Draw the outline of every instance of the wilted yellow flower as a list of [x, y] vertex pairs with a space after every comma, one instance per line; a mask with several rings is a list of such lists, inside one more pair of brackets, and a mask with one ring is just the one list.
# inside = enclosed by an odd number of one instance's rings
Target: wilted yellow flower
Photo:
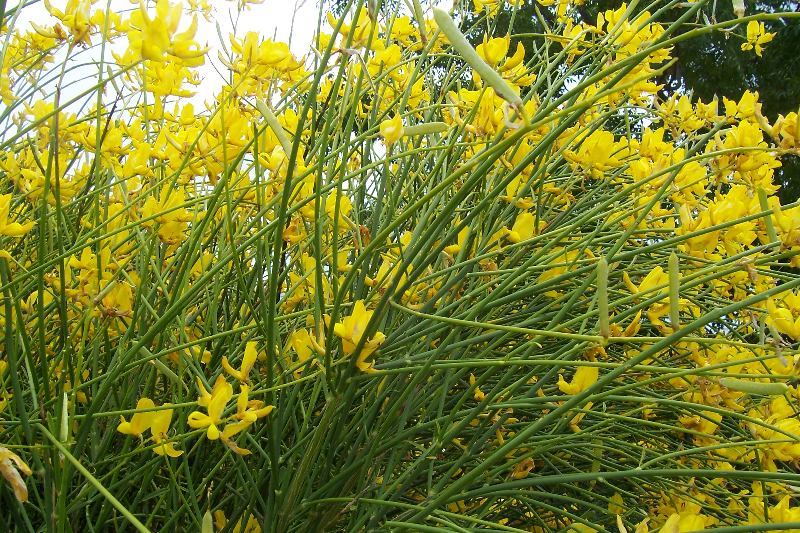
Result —
[[32, 472], [30, 468], [17, 454], [0, 445], [0, 472], [14, 492], [16, 498], [19, 502], [23, 503], [28, 501], [28, 492], [27, 487], [19, 472], [21, 472], [27, 476], [30, 476]]

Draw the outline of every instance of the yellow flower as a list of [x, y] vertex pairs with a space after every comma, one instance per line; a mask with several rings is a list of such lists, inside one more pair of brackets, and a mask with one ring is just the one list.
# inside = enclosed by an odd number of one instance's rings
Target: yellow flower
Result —
[[264, 406], [262, 401], [258, 400], [249, 400], [249, 386], [242, 384], [240, 387], [240, 393], [237, 399], [237, 411], [234, 417], [239, 420], [251, 423], [270, 414], [275, 407], [271, 405]]
[[[686, 428], [705, 435], [711, 436], [716, 432], [722, 419], [722, 414], [710, 411], [702, 411], [701, 414], [685, 415], [679, 417], [679, 422]], [[702, 445], [708, 442], [708, 439], [700, 435], [694, 435], [694, 439], [697, 444]]]
[[560, 391], [565, 394], [573, 395], [584, 391], [596, 382], [599, 376], [599, 368], [592, 366], [580, 366], [576, 371], [570, 383], [566, 382], [560, 373], [557, 385]]
[[686, 512], [674, 513], [670, 516], [660, 530], [660, 533], [684, 533], [704, 530], [706, 525], [706, 518], [702, 515], [687, 511]]
[[189, 416], [187, 421], [190, 427], [196, 429], [203, 428], [207, 428], [206, 436], [210, 440], [216, 440], [220, 438], [221, 433], [217, 426], [223, 422], [222, 415], [228, 402], [233, 397], [233, 391], [232, 387], [226, 380], [223, 375], [218, 376], [210, 393], [205, 388], [200, 382], [201, 396], [198, 400], [198, 404], [206, 408], [207, 414], [197, 411], [193, 411]]
[[335, 221], [337, 225], [340, 229], [354, 223], [348, 223], [348, 218], [352, 210], [352, 204], [349, 198], [346, 195], [334, 193], [328, 195], [325, 202], [325, 212], [332, 220], [336, 214], [337, 205], [338, 203], [338, 214], [339, 218]]
[[779, 307], [771, 297], [767, 302], [767, 310], [768, 312], [767, 323], [773, 326], [779, 332], [787, 335], [796, 340], [800, 339], [800, 316], [792, 312], [791, 308], [783, 306]]
[[596, 130], [581, 141], [576, 150], [565, 150], [564, 155], [576, 170], [584, 171], [587, 175], [596, 179], [601, 179], [606, 172], [621, 165], [619, 155], [623, 147], [623, 142], [615, 142], [613, 133], [603, 130]]
[[148, 219], [143, 222], [144, 227], [157, 226], [159, 238], [166, 244], [176, 244], [183, 240], [184, 230], [188, 227], [187, 223], [194, 218], [184, 207], [185, 203], [185, 195], [182, 189], [175, 190], [167, 183], [161, 190], [159, 200], [152, 196], [148, 197], [141, 209], [141, 218]]
[[[183, 451], [176, 450], [173, 443], [168, 441], [167, 434], [173, 413], [173, 409], [164, 409], [159, 411], [154, 412], [152, 418], [150, 427], [153, 441], [157, 446], [154, 448], [154, 452], [159, 455], [166, 455], [174, 458], [183, 454]], [[170, 404], [164, 404], [165, 407]]]
[[255, 364], [258, 354], [256, 342], [251, 341], [247, 343], [239, 370], [234, 369], [230, 364], [227, 357], [223, 357], [222, 362], [223, 369], [227, 373], [241, 382], [247, 382], [249, 379], [249, 373]]
[[239, 455], [248, 455], [250, 451], [239, 447], [232, 441], [233, 437], [246, 429], [259, 419], [268, 415], [275, 408], [270, 405], [264, 406], [262, 401], [248, 399], [249, 391], [249, 385], [240, 384], [240, 393], [237, 399], [237, 411], [221, 431], [218, 426], [225, 421], [222, 416], [228, 402], [233, 396], [232, 386], [220, 374], [213, 387], [209, 393], [198, 379], [201, 395], [198, 401], [198, 405], [206, 407], [207, 415], [198, 411], [191, 412], [188, 418], [189, 426], [196, 429], [207, 427], [207, 437], [211, 440], [221, 440], [226, 446]]
[[[445, 247], [444, 251], [452, 257], [455, 257], [462, 249], [465, 245], [470, 232], [470, 228], [468, 224], [461, 229], [457, 235], [457, 244], [450, 245]], [[461, 222], [460, 218], [455, 218], [457, 219], [453, 222], [453, 226], [458, 226]]]
[[518, 243], [530, 239], [534, 234], [534, 224], [535, 220], [533, 214], [528, 212], [522, 212], [516, 217], [513, 225], [507, 236], [508, 240], [513, 243]]
[[21, 237], [28, 233], [34, 225], [33, 221], [23, 224], [14, 221], [9, 221], [10, 206], [12, 195], [10, 194], [0, 195], [0, 236]]
[[[261, 527], [253, 515], [247, 515], [247, 520], [243, 517], [238, 520], [231, 531], [234, 533], [261, 533], [262, 531]], [[215, 531], [221, 531], [228, 525], [228, 520], [223, 510], [217, 510], [213, 512]]]
[[[560, 247], [556, 249], [561, 252], [550, 262], [553, 266], [542, 272], [537, 279], [537, 284], [543, 284], [555, 278], [560, 277], [576, 267], [578, 260], [579, 262], [581, 252], [575, 249], [567, 251]], [[558, 297], [558, 291], [552, 289], [546, 291], [544, 294], [549, 297], [554, 298]], [[584, 252], [584, 256], [590, 258], [594, 258], [593, 253], [587, 249]]]
[[400, 115], [396, 114], [393, 118], [382, 121], [380, 125], [380, 133], [384, 140], [387, 146], [390, 146], [400, 139], [404, 133], [403, 124]]
[[170, 4], [169, 0], [157, 0], [155, 16], [151, 19], [144, 2], [140, 2], [139, 11], [135, 11], [131, 16], [130, 21], [131, 29], [128, 34], [129, 42], [129, 50], [138, 53], [142, 58], [160, 62], [170, 57], [182, 60], [186, 65], [195, 66], [204, 64], [203, 57], [208, 49], [201, 49], [193, 39], [197, 29], [197, 20], [195, 16], [187, 30], [181, 33], [176, 33], [179, 26], [183, 8], [180, 3]]
[[262, 401], [248, 399], [249, 393], [249, 386], [242, 384], [240, 387], [240, 392], [237, 402], [237, 412], [234, 416], [237, 421], [226, 424], [220, 436], [221, 441], [234, 452], [240, 455], [249, 455], [251, 451], [240, 447], [232, 441], [233, 437], [246, 429], [259, 419], [270, 414], [275, 407], [271, 405], [264, 406]]
[[53, 8], [48, 0], [44, 0], [45, 7], [51, 15], [57, 18], [68, 27], [73, 37], [75, 44], [83, 44], [87, 46], [91, 44], [89, 33], [93, 29], [90, 18], [90, 11], [92, 2], [88, 0], [68, 0], [63, 12], [60, 10]]
[[[342, 46], [347, 45], [351, 48], [359, 48], [365, 46], [376, 28], [365, 8], [358, 11], [358, 17], [349, 24], [342, 24], [339, 29]], [[327, 20], [332, 27], [336, 27], [338, 22], [331, 12], [327, 12]]]
[[23, 503], [28, 501], [28, 492], [26, 484], [20, 475], [20, 471], [27, 476], [30, 476], [32, 472], [30, 468], [19, 456], [3, 446], [0, 446], [0, 473], [11, 487], [14, 492], [16, 498], [19, 502]]
[[753, 424], [752, 431], [755, 436], [763, 440], [773, 440], [778, 441], [764, 446], [763, 450], [768, 457], [768, 463], [775, 459], [780, 461], [793, 462], [800, 460], [800, 421], [794, 418], [783, 418], [785, 419], [775, 421], [768, 427]]
[[288, 341], [288, 346], [294, 351], [297, 356], [296, 364], [300, 366], [295, 372], [296, 378], [301, 376], [306, 363], [312, 359], [315, 353], [321, 354], [325, 353], [324, 349], [317, 342], [309, 331], [304, 328], [293, 331], [290, 335]]
[[527, 458], [515, 464], [514, 468], [512, 469], [511, 474], [512, 479], [522, 479], [528, 476], [535, 466], [533, 459]]
[[[655, 290], [658, 287], [667, 285], [669, 280], [668, 274], [664, 272], [663, 268], [660, 266], [655, 266], [645, 277], [638, 286], [638, 291], [631, 290], [634, 294], [643, 293], [648, 293]], [[631, 288], [630, 284], [628, 288]]]
[[144, 397], [137, 400], [136, 411], [129, 422], [124, 417], [120, 417], [121, 421], [117, 428], [120, 433], [141, 438], [145, 431], [150, 428], [155, 411], [147, 412], [138, 412], [141, 410], [155, 408], [155, 403], [151, 399]]
[[484, 39], [482, 43], [476, 47], [476, 51], [481, 58], [492, 67], [496, 67], [505, 57], [509, 48], [510, 39], [508, 36], [504, 37], [497, 37], [489, 39], [484, 34]]
[[[174, 448], [174, 443], [170, 442], [167, 435], [174, 409], [166, 409], [138, 412], [139, 410], [152, 409], [157, 406], [151, 399], [144, 397], [137, 400], [136, 411], [129, 422], [121, 416], [121, 421], [117, 428], [120, 433], [141, 438], [145, 432], [149, 429], [151, 433], [151, 439], [157, 446], [152, 450], [157, 454], [162, 456], [177, 457], [184, 453]], [[164, 407], [171, 405], [167, 403]]]
[[[633, 295], [641, 295], [645, 298], [650, 298], [656, 296], [660, 297], [659, 301], [652, 303], [646, 312], [651, 323], [657, 326], [664, 325], [660, 318], [668, 315], [670, 306], [670, 299], [667, 290], [669, 283], [669, 275], [665, 272], [661, 266], [656, 266], [650, 271], [640, 283], [638, 287], [631, 281], [627, 273], [623, 271], [623, 280]], [[690, 306], [686, 300], [680, 298], [679, 302], [682, 309], [686, 309]]]
[[103, 315], [111, 317], [126, 317], [131, 315], [133, 306], [133, 294], [131, 286], [127, 283], [122, 281], [112, 282], [113, 286], [107, 291], [103, 289], [102, 307]]
[[[509, 50], [510, 38], [507, 34], [505, 37], [497, 37], [489, 39], [485, 35], [482, 43], [476, 47], [477, 54], [489, 65], [496, 70], [513, 86], [529, 86], [537, 77], [525, 69], [524, 65], [525, 49], [523, 44], [519, 42], [512, 56], [506, 57]], [[480, 77], [477, 72], [473, 72], [473, 80], [480, 86]]]
[[757, 56], [762, 57], [763, 45], [773, 40], [775, 33], [767, 32], [765, 30], [765, 24], [762, 22], [751, 20], [747, 25], [747, 33], [746, 42], [742, 43], [741, 50], [744, 51], [754, 50]]
[[794, 148], [800, 145], [800, 130], [798, 130], [798, 114], [795, 112], [790, 112], [785, 116], [781, 114], [775, 122], [773, 126], [773, 131], [776, 137], [780, 138], [780, 146], [785, 149]]
[[476, 382], [476, 377], [471, 373], [469, 377], [469, 382], [470, 386], [474, 386], [474, 391], [473, 396], [476, 401], [481, 402], [485, 399], [485, 393], [477, 386], [475, 386]]
[[[353, 355], [358, 345], [361, 341], [366, 328], [372, 317], [374, 311], [367, 311], [362, 299], [355, 302], [352, 314], [344, 318], [342, 322], [334, 324], [334, 333], [342, 339], [343, 348], [346, 355]], [[373, 366], [373, 362], [367, 363], [366, 360], [385, 340], [385, 335], [381, 332], [376, 332], [372, 339], [367, 339], [358, 353], [356, 364], [357, 368], [363, 372], [368, 372], [372, 370]]]
[[624, 500], [622, 496], [619, 492], [615, 492], [615, 494], [609, 498], [609, 502], [607, 507], [610, 512], [616, 515], [620, 515], [625, 513], [625, 507]]
[[[800, 521], [800, 507], [791, 507], [792, 495], [785, 495], [775, 506], [767, 507], [765, 498], [754, 498], [751, 504], [750, 523], [764, 523], [767, 518], [769, 523], [774, 524], [779, 524]], [[764, 508], [768, 508], [768, 513], [764, 516]], [[790, 529], [789, 532], [797, 532], [799, 529]]]
[[485, 10], [490, 17], [496, 15], [504, 0], [473, 0], [474, 8], [474, 13], [479, 14]]

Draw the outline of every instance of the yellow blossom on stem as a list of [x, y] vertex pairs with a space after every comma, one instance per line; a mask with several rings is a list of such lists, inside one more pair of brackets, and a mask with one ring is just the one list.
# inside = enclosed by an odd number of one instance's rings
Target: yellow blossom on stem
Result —
[[[183, 451], [176, 450], [173, 443], [168, 441], [167, 434], [173, 413], [173, 409], [165, 409], [154, 412], [151, 424], [152, 441], [157, 445], [154, 449], [154, 452], [159, 455], [166, 455], [174, 458], [183, 454]], [[165, 407], [170, 404], [164, 404]]]
[[197, 411], [193, 411], [189, 416], [187, 421], [190, 427], [196, 429], [207, 428], [206, 434], [209, 440], [216, 440], [220, 438], [221, 432], [217, 426], [223, 422], [222, 415], [228, 402], [233, 397], [233, 388], [222, 375], [218, 376], [210, 393], [200, 383], [201, 395], [198, 400], [198, 404], [206, 408], [207, 414]]
[[220, 436], [220, 440], [233, 451], [240, 455], [248, 455], [252, 452], [244, 448], [239, 447], [236, 443], [232, 441], [233, 437], [246, 429], [259, 419], [270, 414], [275, 407], [271, 405], [264, 406], [262, 401], [256, 400], [249, 400], [249, 386], [242, 384], [240, 387], [240, 392], [237, 401], [237, 411], [234, 417], [237, 421], [226, 424]]
[[534, 222], [535, 224], [535, 218], [533, 214], [529, 212], [521, 212], [515, 219], [513, 226], [509, 231], [507, 237], [508, 240], [513, 243], [518, 243], [530, 239], [535, 234]]
[[[151, 433], [151, 439], [156, 445], [153, 450], [157, 454], [163, 456], [178, 457], [184, 453], [176, 449], [174, 443], [170, 442], [167, 435], [173, 414], [174, 409], [149, 410], [157, 407], [151, 399], [144, 397], [137, 401], [136, 411], [129, 422], [121, 416], [121, 421], [117, 428], [120, 433], [141, 438], [145, 432], [149, 429]], [[150, 411], [142, 412], [137, 411], [146, 409]], [[169, 407], [168, 403], [162, 407]]]
[[476, 377], [471, 373], [469, 377], [469, 384], [474, 387], [474, 391], [473, 396], [476, 401], [481, 402], [485, 399], [485, 393], [479, 388], [481, 387], [476, 386]]
[[574, 150], [565, 150], [564, 155], [576, 170], [582, 170], [590, 177], [597, 179], [602, 179], [606, 172], [621, 165], [619, 155], [623, 146], [622, 142], [615, 142], [613, 133], [603, 130], [596, 130], [580, 141], [580, 145]]
[[[362, 339], [367, 326], [371, 319], [374, 311], [367, 311], [363, 300], [357, 300], [354, 305], [352, 314], [344, 318], [342, 322], [334, 324], [334, 333], [342, 339], [343, 348], [346, 355], [353, 355]], [[385, 335], [381, 332], [376, 332], [372, 338], [366, 340], [357, 355], [356, 367], [363, 372], [370, 372], [373, 368], [373, 363], [365, 361], [385, 341]]]
[[[640, 295], [644, 298], [650, 298], [656, 296], [661, 297], [658, 301], [651, 304], [647, 311], [648, 319], [655, 325], [660, 326], [664, 325], [660, 318], [669, 314], [670, 310], [670, 297], [668, 291], [669, 281], [669, 274], [660, 266], [656, 266], [644, 277], [638, 286], [633, 283], [627, 273], [623, 271], [623, 280], [629, 290], [635, 295]], [[689, 303], [683, 299], [679, 299], [680, 309], [686, 309]]]
[[[238, 520], [231, 531], [234, 533], [261, 533], [262, 529], [256, 519], [253, 515], [247, 515], [246, 520], [244, 516]], [[227, 526], [228, 520], [223, 510], [215, 510], [213, 516], [215, 531], [222, 531]]]
[[380, 133], [383, 138], [387, 146], [390, 146], [399, 140], [404, 135], [402, 119], [399, 114], [397, 114], [390, 119], [385, 120], [380, 123]]
[[704, 516], [691, 512], [684, 512], [671, 514], [660, 530], [661, 533], [685, 533], [705, 530], [706, 520]]
[[176, 244], [182, 240], [189, 221], [193, 220], [193, 215], [184, 208], [185, 196], [182, 189], [175, 190], [168, 184], [161, 189], [159, 200], [150, 195], [142, 207], [141, 214], [143, 218], [150, 219], [142, 223], [146, 227], [157, 226], [159, 238], [166, 244]]
[[121, 421], [117, 428], [120, 433], [141, 438], [144, 433], [149, 429], [152, 423], [152, 419], [155, 412], [139, 412], [140, 410], [151, 409], [155, 407], [155, 403], [149, 398], [144, 397], [137, 400], [136, 411], [128, 422], [123, 416], [120, 416]]
[[504, 37], [496, 37], [490, 39], [485, 35], [482, 43], [476, 46], [476, 51], [482, 59], [493, 68], [497, 66], [505, 57], [509, 48], [510, 39], [508, 36]]
[[294, 373], [296, 377], [301, 377], [306, 362], [310, 361], [315, 353], [320, 354], [325, 354], [324, 350], [307, 329], [302, 328], [294, 331], [290, 334], [287, 347], [291, 348], [297, 356], [296, 364], [301, 365]]
[[147, 11], [144, 2], [140, 2], [139, 9], [131, 15], [130, 23], [131, 29], [128, 34], [129, 44], [129, 49], [139, 53], [142, 58], [160, 62], [166, 60], [169, 56], [182, 60], [188, 66], [202, 65], [207, 49], [199, 47], [193, 39], [197, 29], [197, 20], [195, 15], [189, 28], [183, 32], [177, 33], [183, 9], [180, 3], [170, 4], [169, 0], [157, 0], [155, 13], [152, 19]]
[[0, 236], [21, 237], [28, 233], [34, 225], [33, 221], [22, 224], [13, 220], [9, 221], [10, 206], [12, 195], [10, 194], [0, 195]]
[[[767, 302], [767, 324], [772, 326], [779, 332], [789, 336], [795, 340], [800, 339], [800, 314], [792, 311], [798, 307], [790, 305], [779, 306], [771, 297]], [[790, 294], [793, 300], [798, 300], [796, 295]]]
[[752, 19], [747, 25], [746, 32], [747, 30], [746, 42], [742, 43], [741, 48], [742, 51], [746, 51], [753, 50], [757, 56], [762, 57], [763, 50], [763, 46], [773, 40], [775, 33], [770, 32], [766, 32], [764, 21], [760, 22]]
[[[457, 244], [450, 245], [445, 247], [444, 251], [452, 257], [454, 257], [461, 251], [464, 246], [469, 235], [469, 231], [470, 229], [468, 225], [461, 229], [457, 235]], [[454, 222], [453, 226], [457, 226], [462, 222], [457, 218]]]
[[557, 385], [560, 391], [565, 394], [573, 395], [584, 391], [596, 382], [599, 376], [599, 368], [594, 366], [581, 366], [577, 368], [571, 382], [567, 382], [560, 373]]
[[224, 356], [222, 360], [222, 365], [225, 372], [241, 382], [247, 382], [249, 379], [249, 374], [257, 359], [258, 354], [256, 342], [252, 341], [247, 343], [239, 370], [234, 369], [230, 364], [226, 356]]

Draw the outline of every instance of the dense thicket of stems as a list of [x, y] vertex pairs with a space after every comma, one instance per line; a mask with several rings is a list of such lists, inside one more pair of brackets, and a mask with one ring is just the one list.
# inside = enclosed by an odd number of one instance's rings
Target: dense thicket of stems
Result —
[[796, 113], [769, 124], [751, 92], [738, 101], [698, 102], [689, 95], [662, 100], [651, 79], [669, 64], [671, 45], [710, 32], [727, 32], [755, 53], [769, 53], [769, 37], [757, 21], [796, 13], [711, 21], [696, 16], [705, 0], [635, 2], [601, 15], [594, 25], [574, 22], [569, 1], [538, 2], [548, 34], [542, 45], [517, 35], [488, 39], [474, 50], [456, 35], [464, 8], [478, 11], [478, 27], [492, 27], [495, 0], [435, 13], [414, 0], [407, 12], [377, 17], [362, 0], [352, 1], [341, 18], [320, 16], [320, 31], [306, 56], [294, 57], [287, 46], [253, 34], [233, 35], [218, 51], [226, 84], [204, 107], [188, 100], [207, 56], [183, 7], [163, 0], [128, 11], [72, 0], [62, 9], [47, 5], [53, 19], [27, 27], [16, 22], [26, 8], [5, 9], [0, 78], [0, 283], [0, 472], [0, 530], [295, 531], [337, 530], [488, 531], [753, 531], [800, 528], [798, 389], [800, 206], [779, 204], [772, 176], [781, 159], [798, 155]]

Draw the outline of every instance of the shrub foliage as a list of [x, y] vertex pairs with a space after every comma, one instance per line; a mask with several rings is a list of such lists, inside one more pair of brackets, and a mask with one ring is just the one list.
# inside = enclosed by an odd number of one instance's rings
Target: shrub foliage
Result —
[[[325, 15], [306, 55], [256, 33], [234, 34], [212, 52], [197, 39], [198, 20], [212, 13], [206, 2], [140, 4], [127, 11], [85, 0], [69, 0], [64, 8], [45, 3], [49, 16], [22, 25], [28, 5], [3, 12], [0, 128], [0, 474], [0, 525], [7, 530], [273, 531], [362, 530], [457, 531], [759, 531], [800, 528], [798, 345], [800, 338], [800, 206], [780, 204], [774, 174], [784, 157], [798, 154], [797, 113], [765, 119], [756, 92], [705, 102], [685, 93], [663, 98], [655, 81], [670, 65], [674, 46], [705, 35], [725, 35], [757, 58], [768, 53], [773, 35], [763, 25], [798, 13], [749, 14], [734, 0], [736, 17], [716, 20], [697, 16], [707, 0], [634, 2], [585, 21], [576, 13], [580, 0], [541, 0], [535, 4], [545, 39], [513, 33], [513, 8], [508, 37], [486, 37], [474, 49], [457, 29], [461, 19], [488, 35], [503, 0], [476, 0], [446, 13], [415, 1], [386, 15], [370, 3], [351, 1], [340, 17]], [[214, 59], [225, 80], [206, 103], [194, 96]]]

